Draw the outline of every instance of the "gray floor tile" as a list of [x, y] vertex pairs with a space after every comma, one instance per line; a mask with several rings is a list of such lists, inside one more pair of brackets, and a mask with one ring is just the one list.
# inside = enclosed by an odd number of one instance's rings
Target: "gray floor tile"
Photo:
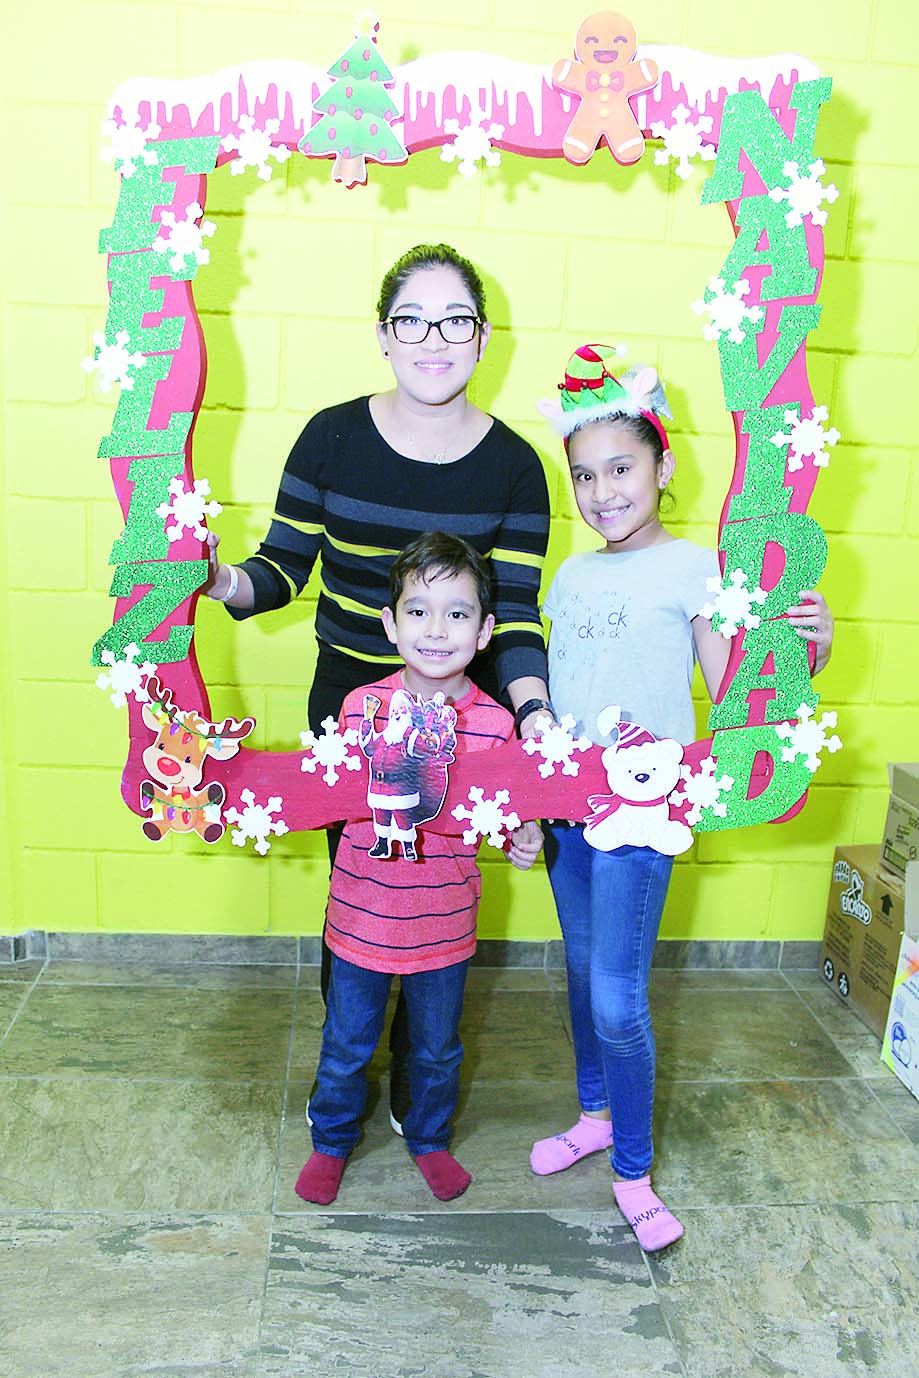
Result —
[[887, 1074], [884, 1078], [871, 1081], [870, 1089], [890, 1117], [912, 1144], [919, 1146], [919, 1102], [899, 1079], [882, 1063], [882, 1070]]
[[465, 1050], [462, 1075], [464, 1081], [506, 1080], [510, 1078], [564, 1080], [573, 1077], [573, 1053], [561, 1017], [559, 1006], [547, 991], [479, 991], [473, 990], [467, 995], [460, 1031]]
[[675, 1083], [660, 1085], [655, 1105], [655, 1178], [658, 1189], [670, 1207], [799, 1202], [853, 1202], [864, 1200], [919, 1200], [919, 1153], [888, 1116], [880, 1114], [871, 1087], [856, 1079], [748, 1083]]
[[18, 962], [0, 963], [0, 984], [12, 983], [19, 984], [31, 984], [40, 974], [45, 962], [44, 958], [35, 958]]
[[686, 1234], [680, 1246], [650, 1259], [659, 1297], [689, 1378], [903, 1378], [919, 1371], [919, 1207], [914, 1202], [844, 1206], [778, 1205], [772, 1208], [705, 1210], [685, 1214]]
[[125, 1076], [194, 1079], [283, 1079], [288, 1052], [292, 996], [282, 991], [196, 991], [108, 986], [37, 986], [0, 1049], [0, 1074]]
[[212, 1219], [193, 1216], [127, 1217], [56, 1215], [0, 1215], [0, 1294], [5, 1299], [0, 1334], [0, 1370], [6, 1378], [129, 1378], [143, 1374], [219, 1374], [250, 1378], [258, 1341], [258, 1327], [270, 1217]]
[[296, 980], [296, 967], [276, 964], [247, 964], [225, 965], [201, 962], [116, 963], [52, 959], [47, 963], [41, 979], [43, 984], [144, 986], [149, 988], [178, 987], [192, 990], [271, 989], [292, 990]]
[[414, 1378], [584, 1378], [585, 1374], [613, 1372], [623, 1377], [682, 1372], [640, 1252], [629, 1231], [603, 1217], [534, 1213], [492, 1213], [484, 1215], [422, 1216], [319, 1216], [281, 1223], [274, 1232], [262, 1332], [268, 1374], [296, 1372], [283, 1365], [298, 1361], [313, 1378], [341, 1378], [341, 1374]]
[[190, 1211], [268, 1211], [271, 1205], [283, 1089], [278, 1084], [134, 1082], [128, 1080], [5, 1078], [0, 1086], [0, 1209]]
[[850, 1076], [854, 1070], [796, 995], [790, 990], [700, 990], [678, 987], [662, 997], [656, 991], [652, 1009], [660, 1078], [671, 1080], [708, 1080]]
[[891, 1073], [880, 1061], [881, 1039], [859, 1019], [857, 1015], [840, 999], [817, 972], [788, 972], [795, 991], [859, 1076], [885, 1080]]
[[6, 1035], [16, 1017], [25, 1006], [27, 991], [22, 985], [15, 983], [0, 985], [0, 1041]]

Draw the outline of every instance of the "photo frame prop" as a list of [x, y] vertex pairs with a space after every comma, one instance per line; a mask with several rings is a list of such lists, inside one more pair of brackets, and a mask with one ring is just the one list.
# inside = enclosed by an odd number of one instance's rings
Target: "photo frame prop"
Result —
[[[620, 165], [648, 155], [645, 140], [656, 142], [655, 163], [674, 162], [681, 178], [710, 163], [701, 202], [725, 207], [735, 236], [723, 265], [687, 304], [719, 355], [724, 401], [735, 423], [735, 465], [719, 522], [720, 575], [705, 613], [732, 644], [727, 669], [708, 722], [713, 735], [686, 748], [667, 796], [666, 821], [700, 832], [784, 820], [799, 810], [823, 752], [839, 749], [834, 712], [818, 715], [807, 646], [784, 618], [801, 589], [816, 587], [826, 563], [826, 538], [806, 506], [838, 435], [807, 381], [806, 341], [819, 322], [827, 208], [837, 197], [814, 150], [819, 115], [832, 83], [800, 56], [730, 60], [663, 45], [639, 45], [627, 18], [603, 11], [579, 25], [574, 55], [533, 66], [482, 54], [442, 53], [389, 68], [379, 54], [377, 25], [369, 21], [329, 68], [290, 61], [250, 63], [191, 81], [131, 80], [115, 91], [104, 130], [120, 185], [113, 221], [100, 235], [110, 291], [106, 322], [84, 364], [104, 389], [120, 389], [112, 423], [97, 452], [108, 463], [125, 524], [110, 553], [115, 617], [91, 649], [100, 687], [129, 709], [129, 744], [121, 791], [129, 809], [150, 813], [144, 755], [150, 745], [150, 690], [215, 730], [194, 647], [194, 610], [208, 571], [203, 538], [216, 505], [193, 471], [192, 437], [205, 386], [206, 343], [194, 300], [194, 282], [221, 244], [204, 212], [209, 177], [248, 170], [264, 180], [289, 156], [332, 157], [332, 177], [353, 187], [372, 174], [372, 162], [409, 162], [413, 152], [436, 146], [464, 177], [499, 163], [502, 149], [538, 158], [602, 159], [612, 182]], [[366, 798], [331, 720], [319, 741], [305, 733], [301, 751], [258, 752], [241, 743], [229, 756], [210, 753], [206, 774], [223, 792], [214, 840], [226, 821], [264, 852], [279, 833], [368, 815]], [[429, 826], [457, 832], [487, 822], [489, 800], [501, 816], [591, 818], [590, 795], [619, 798], [602, 749], [573, 746], [568, 724], [543, 736], [534, 754], [520, 743], [491, 753], [489, 762], [456, 762], [443, 808]], [[614, 50], [622, 35], [628, 51], [625, 65]]]

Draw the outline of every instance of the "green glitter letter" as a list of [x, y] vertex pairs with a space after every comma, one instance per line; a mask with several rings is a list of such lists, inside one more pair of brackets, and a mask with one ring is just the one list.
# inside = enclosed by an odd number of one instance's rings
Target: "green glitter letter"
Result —
[[157, 514], [156, 507], [169, 501], [169, 483], [184, 472], [184, 455], [171, 455], [134, 459], [128, 470], [128, 477], [133, 483], [127, 524], [123, 533], [113, 544], [108, 564], [118, 565], [140, 561], [152, 561], [165, 560], [168, 556], [169, 542], [165, 532], [165, 518]]
[[214, 170], [220, 147], [220, 137], [203, 137], [152, 143], [146, 146], [156, 154], [157, 160], [151, 167], [140, 161], [132, 177], [122, 177], [116, 214], [112, 226], [100, 232], [99, 251], [112, 253], [135, 249], [150, 249], [159, 232], [159, 225], [151, 222], [152, 211], [159, 206], [171, 206], [175, 193], [175, 182], [163, 182], [163, 170], [179, 167], [190, 174], [206, 174]]
[[100, 443], [97, 456], [104, 458], [182, 453], [195, 415], [191, 412], [174, 413], [165, 430], [147, 430], [156, 384], [168, 377], [173, 363], [173, 355], [148, 356], [144, 365], [133, 372], [133, 389], [122, 387], [111, 431]]
[[[786, 204], [773, 202], [768, 195], [747, 197], [740, 204], [736, 220], [737, 237], [719, 275], [724, 281], [726, 290], [731, 290], [738, 279], [748, 268], [768, 264], [773, 271], [763, 279], [760, 296], [762, 302], [787, 297], [808, 297], [815, 291], [817, 274], [810, 262], [803, 223], [793, 227], [786, 225]], [[761, 250], [757, 247], [764, 232], [768, 241], [768, 248]]]
[[[717, 775], [726, 774], [733, 778], [734, 786], [730, 793], [721, 797], [729, 803], [726, 817], [720, 819], [709, 806], [703, 809], [700, 820], [694, 826], [694, 831], [711, 831], [756, 825], [779, 818], [801, 799], [811, 782], [813, 776], [802, 758], [797, 756], [793, 762], [782, 762], [781, 751], [786, 744], [778, 735], [774, 726], [762, 725], [716, 732], [713, 737], [712, 754], [717, 759]], [[765, 751], [772, 757], [774, 767], [772, 778], [762, 793], [752, 799], [746, 798], [757, 753]]]
[[773, 514], [782, 514], [788, 511], [793, 489], [784, 485], [788, 444], [777, 446], [772, 443], [772, 436], [783, 430], [785, 406], [775, 406], [745, 413], [741, 431], [750, 437], [741, 492], [732, 496], [728, 512], [728, 521]]
[[[807, 654], [807, 644], [782, 617], [745, 631], [743, 645], [744, 655], [721, 702], [712, 708], [708, 724], [711, 730], [745, 726], [749, 715], [748, 695], [755, 690], [775, 689], [775, 696], [767, 708], [766, 717], [769, 722], [781, 722], [795, 717], [802, 702], [815, 709], [818, 699], [811, 685]], [[773, 670], [764, 672], [764, 667], [770, 655], [773, 659]]]
[[722, 531], [719, 548], [725, 552], [725, 573], [728, 578], [735, 569], [746, 572], [749, 588], [762, 580], [767, 544], [776, 544], [785, 551], [785, 567], [777, 584], [768, 593], [766, 601], [757, 611], [764, 620], [785, 614], [789, 607], [797, 604], [801, 590], [815, 589], [825, 566], [827, 553], [826, 536], [817, 522], [805, 513], [787, 513], [726, 523]]
[[114, 255], [110, 258], [108, 270], [111, 286], [111, 295], [106, 324], [106, 337], [113, 340], [119, 331], [127, 331], [129, 336], [125, 349], [129, 352], [157, 353], [174, 351], [179, 348], [186, 316], [167, 317], [157, 326], [142, 325], [144, 314], [162, 312], [165, 289], [151, 287], [151, 276], [166, 276], [163, 261], [149, 251]]
[[117, 566], [109, 593], [115, 597], [127, 597], [138, 587], [150, 585], [149, 592], [130, 607], [94, 645], [90, 664], [102, 665], [101, 653], [108, 648], [119, 659], [123, 658], [126, 647], [134, 642], [157, 664], [180, 662], [187, 657], [193, 631], [193, 625], [172, 626], [166, 639], [160, 642], [145, 642], [145, 638], [155, 631], [176, 608], [206, 581], [208, 569], [207, 560], [193, 561], [168, 561]]
[[757, 333], [747, 333], [740, 344], [733, 343], [725, 332], [718, 341], [725, 401], [728, 410], [743, 410], [760, 407], [810, 331], [818, 324], [822, 308], [816, 304], [783, 306], [779, 323], [779, 337], [761, 368], [758, 360]]
[[713, 172], [703, 188], [701, 202], [705, 204], [743, 197], [744, 174], [739, 169], [740, 152], [745, 152], [768, 189], [784, 184], [783, 165], [787, 162], [796, 162], [802, 175], [813, 159], [813, 149], [819, 106], [830, 98], [831, 78], [796, 83], [789, 102], [790, 107], [798, 111], [793, 139], [788, 139], [759, 92], [750, 90], [729, 95], [725, 101], [716, 162]]

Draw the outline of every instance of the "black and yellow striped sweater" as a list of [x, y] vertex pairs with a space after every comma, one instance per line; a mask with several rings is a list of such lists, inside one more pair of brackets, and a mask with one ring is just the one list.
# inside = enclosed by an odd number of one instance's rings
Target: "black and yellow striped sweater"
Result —
[[256, 601], [251, 612], [228, 609], [238, 619], [283, 606], [303, 590], [318, 554], [321, 580], [315, 631], [321, 642], [381, 669], [402, 663], [381, 626], [379, 611], [388, 599], [389, 569], [396, 554], [416, 536], [434, 529], [461, 536], [492, 561], [495, 585], [494, 665], [500, 689], [521, 676], [546, 677], [545, 651], [538, 609], [540, 575], [548, 537], [549, 513], [547, 487], [539, 459], [532, 447], [497, 418], [480, 443], [460, 460], [438, 466], [399, 456], [381, 437], [372, 420], [367, 396], [319, 412], [310, 420], [293, 447], [283, 473], [271, 526], [257, 553], [242, 564], [252, 582]]

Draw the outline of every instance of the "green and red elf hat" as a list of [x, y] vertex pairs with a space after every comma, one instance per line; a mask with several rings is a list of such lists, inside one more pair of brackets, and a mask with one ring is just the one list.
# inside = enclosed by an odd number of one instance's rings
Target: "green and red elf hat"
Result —
[[665, 450], [669, 448], [668, 438], [660, 416], [673, 419], [656, 370], [648, 366], [635, 366], [617, 377], [607, 366], [608, 359], [622, 356], [623, 348], [588, 343], [579, 347], [568, 359], [564, 382], [559, 384], [560, 401], [539, 402], [537, 407], [566, 442], [574, 431], [591, 422], [619, 417], [644, 417], [656, 429]]

